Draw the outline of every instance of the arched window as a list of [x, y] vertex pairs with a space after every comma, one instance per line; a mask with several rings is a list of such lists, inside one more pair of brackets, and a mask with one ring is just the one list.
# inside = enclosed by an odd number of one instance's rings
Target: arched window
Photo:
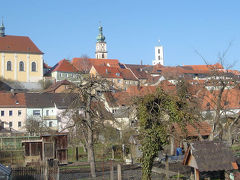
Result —
[[36, 72], [36, 63], [34, 62], [32, 62], [32, 64], [31, 68], [32, 72]]
[[7, 61], [7, 71], [11, 71], [12, 70], [11, 65], [11, 61]]
[[19, 71], [24, 71], [24, 63], [25, 62], [21, 61], [19, 63]]

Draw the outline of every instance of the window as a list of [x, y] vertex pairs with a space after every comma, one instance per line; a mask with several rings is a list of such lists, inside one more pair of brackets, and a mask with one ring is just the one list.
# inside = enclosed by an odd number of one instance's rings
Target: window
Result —
[[22, 61], [20, 61], [19, 66], [19, 71], [24, 71], [24, 62]]
[[160, 49], [158, 49], [158, 54], [160, 54]]
[[9, 128], [13, 127], [12, 126], [12, 122], [9, 122]]
[[224, 105], [228, 105], [229, 103], [230, 102], [226, 101], [225, 100]]
[[46, 110], [46, 116], [49, 116], [49, 110]]
[[12, 110], [9, 110], [9, 116], [12, 116], [13, 113]]
[[116, 76], [120, 76], [120, 73], [116, 73]]
[[160, 56], [158, 56], [158, 60], [160, 60]]
[[32, 62], [32, 68], [31, 66], [32, 72], [36, 72], [36, 63], [34, 62]]
[[52, 121], [49, 122], [49, 127], [52, 127]]
[[22, 111], [20, 110], [18, 110], [18, 115], [19, 117], [22, 113]]
[[7, 71], [11, 71], [12, 70], [11, 65], [11, 61], [8, 61], [7, 64]]
[[18, 127], [21, 127], [22, 125], [21, 121], [18, 121]]
[[4, 116], [4, 111], [1, 111], [1, 116]]
[[104, 58], [104, 54], [102, 54], [102, 58]]
[[40, 110], [33, 110], [33, 116], [40, 116]]

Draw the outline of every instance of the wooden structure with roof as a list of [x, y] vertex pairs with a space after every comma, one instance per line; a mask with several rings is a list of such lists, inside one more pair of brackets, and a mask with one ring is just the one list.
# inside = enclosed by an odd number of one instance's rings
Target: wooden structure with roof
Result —
[[230, 149], [224, 142], [216, 141], [197, 141], [192, 143], [191, 143], [187, 150], [184, 157], [183, 164], [192, 167], [194, 170], [194, 174], [195, 180], [198, 180], [206, 178], [225, 179], [226, 173], [224, 172], [229, 171], [234, 169], [238, 169], [238, 167], [233, 157], [233, 154]]
[[183, 128], [182, 128], [176, 123], [174, 123], [172, 129], [174, 137], [173, 135], [170, 139], [170, 146], [171, 144], [170, 150], [170, 154], [173, 155], [175, 154], [177, 147], [182, 147], [185, 152], [187, 149], [187, 143], [184, 141], [186, 140], [189, 142], [199, 140], [199, 136], [200, 136], [204, 139], [207, 139], [211, 133], [212, 129], [210, 124], [208, 122], [204, 122], [196, 122], [192, 124], [188, 124]]
[[44, 135], [38, 140], [28, 140], [22, 141], [22, 145], [24, 146], [24, 151], [25, 151], [24, 155], [25, 159], [25, 164], [28, 165], [38, 165], [42, 164], [46, 161], [52, 159], [57, 159], [60, 165], [61, 164], [66, 164], [68, 163], [67, 154], [67, 147], [68, 145], [67, 134], [62, 134], [58, 133], [60, 134], [50, 135]]

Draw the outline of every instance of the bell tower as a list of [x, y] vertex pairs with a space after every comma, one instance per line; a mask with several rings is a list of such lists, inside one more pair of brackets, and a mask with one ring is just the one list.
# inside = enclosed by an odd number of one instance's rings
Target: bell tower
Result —
[[2, 21], [0, 28], [0, 37], [4, 37], [5, 35], [5, 27], [3, 23], [3, 18]]
[[103, 29], [101, 25], [99, 28], [99, 33], [97, 37], [96, 50], [95, 55], [96, 59], [107, 59], [107, 49], [105, 40], [105, 36], [103, 34], [102, 29]]

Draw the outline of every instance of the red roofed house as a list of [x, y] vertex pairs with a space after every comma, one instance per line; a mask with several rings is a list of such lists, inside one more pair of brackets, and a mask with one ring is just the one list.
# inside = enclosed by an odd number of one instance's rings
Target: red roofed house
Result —
[[60, 61], [53, 67], [51, 69], [49, 72], [50, 75], [51, 73], [51, 77], [55, 79], [56, 83], [58, 81], [66, 80], [65, 79], [69, 81], [78, 81], [78, 71], [68, 60], [64, 59]]
[[5, 35], [5, 28], [3, 24], [0, 27], [0, 51], [1, 55], [0, 68], [0, 76], [5, 79], [23, 82], [37, 82], [43, 79], [43, 53], [38, 48], [32, 41], [29, 37], [23, 36], [19, 36]]
[[26, 104], [25, 96], [24, 93], [13, 93], [15, 92], [9, 93], [10, 92], [6, 93], [0, 93], [0, 115], [1, 127], [7, 129], [13, 129], [19, 131], [24, 131], [25, 129], [24, 127], [27, 115]]
[[116, 67], [103, 66], [99, 66], [93, 65], [90, 71], [90, 74], [94, 76], [98, 76], [106, 79], [113, 82], [117, 88], [124, 89], [125, 89], [129, 86], [138, 84], [138, 80], [137, 79], [129, 69], [123, 69]]
[[95, 59], [84, 57], [82, 58], [73, 58], [71, 64], [72, 62], [72, 65], [76, 68], [82, 73], [89, 73], [93, 65], [98, 66], [102, 66], [115, 67], [119, 68], [119, 61], [116, 59]]

